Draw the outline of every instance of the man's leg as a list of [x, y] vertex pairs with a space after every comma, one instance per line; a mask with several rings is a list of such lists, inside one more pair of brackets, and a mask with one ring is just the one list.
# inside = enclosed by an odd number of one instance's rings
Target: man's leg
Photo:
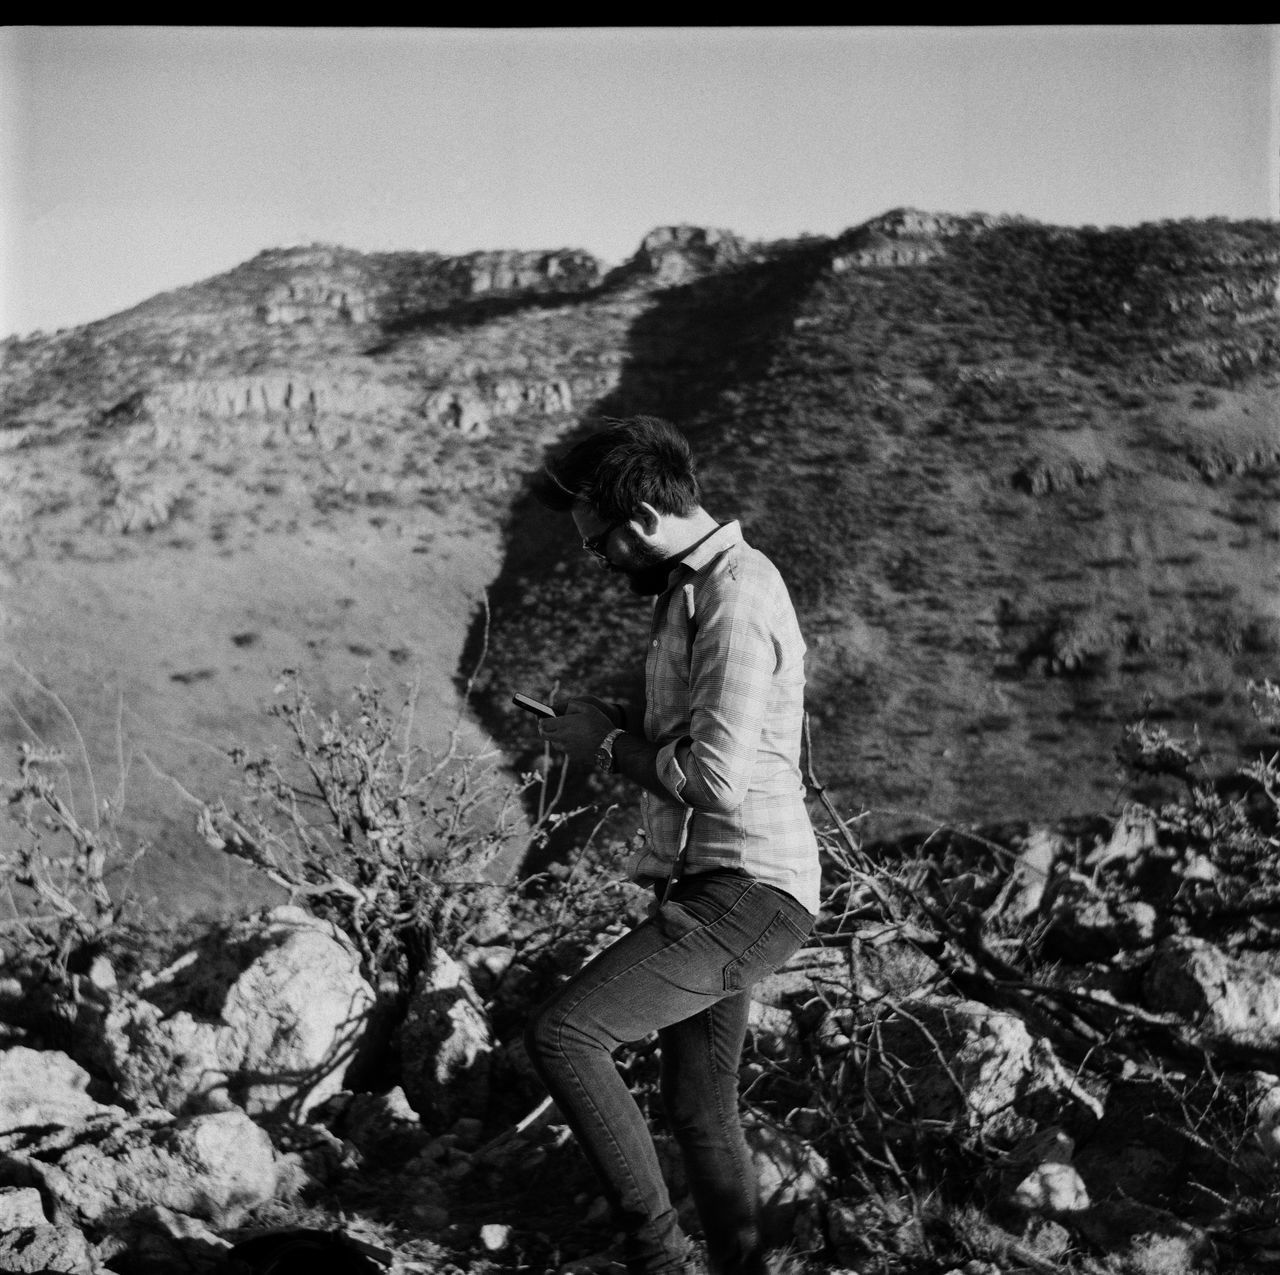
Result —
[[765, 1270], [756, 1177], [742, 1130], [738, 1105], [738, 1074], [750, 1003], [749, 991], [726, 997], [699, 1014], [660, 1031], [663, 1100], [670, 1125], [682, 1149], [690, 1189], [696, 1205], [712, 1269], [719, 1275], [762, 1275]]
[[778, 907], [752, 882], [738, 874], [717, 872], [686, 879], [659, 911], [599, 955], [533, 1015], [525, 1036], [529, 1055], [600, 1178], [619, 1227], [625, 1232], [627, 1264], [633, 1275], [667, 1275], [681, 1270], [689, 1246], [679, 1227], [660, 1172], [651, 1135], [611, 1056], [616, 1048], [698, 1014], [739, 990], [735, 984], [761, 942], [773, 946]]

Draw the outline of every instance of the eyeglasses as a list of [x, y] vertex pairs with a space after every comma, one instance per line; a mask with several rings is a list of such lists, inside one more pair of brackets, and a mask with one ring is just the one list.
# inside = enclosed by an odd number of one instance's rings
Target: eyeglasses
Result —
[[582, 548], [594, 556], [599, 562], [604, 563], [608, 562], [605, 546], [611, 534], [625, 524], [625, 520], [612, 524], [595, 537], [583, 538], [581, 542]]

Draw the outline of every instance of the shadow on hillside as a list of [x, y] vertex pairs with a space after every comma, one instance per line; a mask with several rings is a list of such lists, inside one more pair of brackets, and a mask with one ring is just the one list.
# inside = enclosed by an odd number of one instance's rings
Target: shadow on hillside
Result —
[[[503, 567], [489, 589], [489, 616], [475, 616], [460, 664], [459, 689], [479, 664], [483, 670], [473, 686], [472, 704], [482, 724], [507, 750], [518, 768], [532, 767], [542, 753], [531, 721], [509, 703], [513, 690], [547, 697], [555, 684], [613, 699], [636, 698], [642, 688], [643, 650], [650, 604], [632, 595], [622, 581], [597, 570], [584, 554], [568, 518], [542, 508], [526, 487], [514, 500], [503, 531]], [[771, 346], [790, 326], [792, 314], [829, 255], [825, 244], [658, 291], [628, 332], [624, 365], [616, 388], [584, 411], [581, 426], [557, 444], [555, 451], [598, 429], [603, 418], [645, 414], [663, 416], [684, 429], [700, 456], [722, 442], [733, 417], [724, 394], [745, 380], [766, 374]], [[635, 793], [616, 781], [603, 792], [600, 779], [574, 767], [560, 801], [561, 810], [591, 802], [601, 812], [609, 802], [634, 803]], [[569, 822], [527, 868], [536, 872], [578, 848], [586, 834], [582, 819]], [[733, 517], [733, 510], [712, 510], [720, 516]]]

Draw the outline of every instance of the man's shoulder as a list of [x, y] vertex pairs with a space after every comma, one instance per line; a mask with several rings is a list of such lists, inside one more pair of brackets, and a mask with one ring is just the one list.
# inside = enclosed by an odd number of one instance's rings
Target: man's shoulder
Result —
[[742, 590], [759, 593], [770, 593], [781, 588], [785, 593], [785, 584], [779, 570], [767, 555], [744, 540], [740, 540], [726, 548], [711, 561], [702, 574], [707, 584], [713, 588]]

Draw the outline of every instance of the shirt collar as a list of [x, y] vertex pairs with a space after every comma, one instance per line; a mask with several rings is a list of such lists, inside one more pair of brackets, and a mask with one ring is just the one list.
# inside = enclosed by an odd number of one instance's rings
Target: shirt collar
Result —
[[678, 570], [682, 565], [694, 572], [700, 571], [717, 556], [729, 548], [742, 542], [743, 538], [739, 520], [732, 520], [720, 526], [711, 534], [696, 544], [680, 558], [673, 570]]

